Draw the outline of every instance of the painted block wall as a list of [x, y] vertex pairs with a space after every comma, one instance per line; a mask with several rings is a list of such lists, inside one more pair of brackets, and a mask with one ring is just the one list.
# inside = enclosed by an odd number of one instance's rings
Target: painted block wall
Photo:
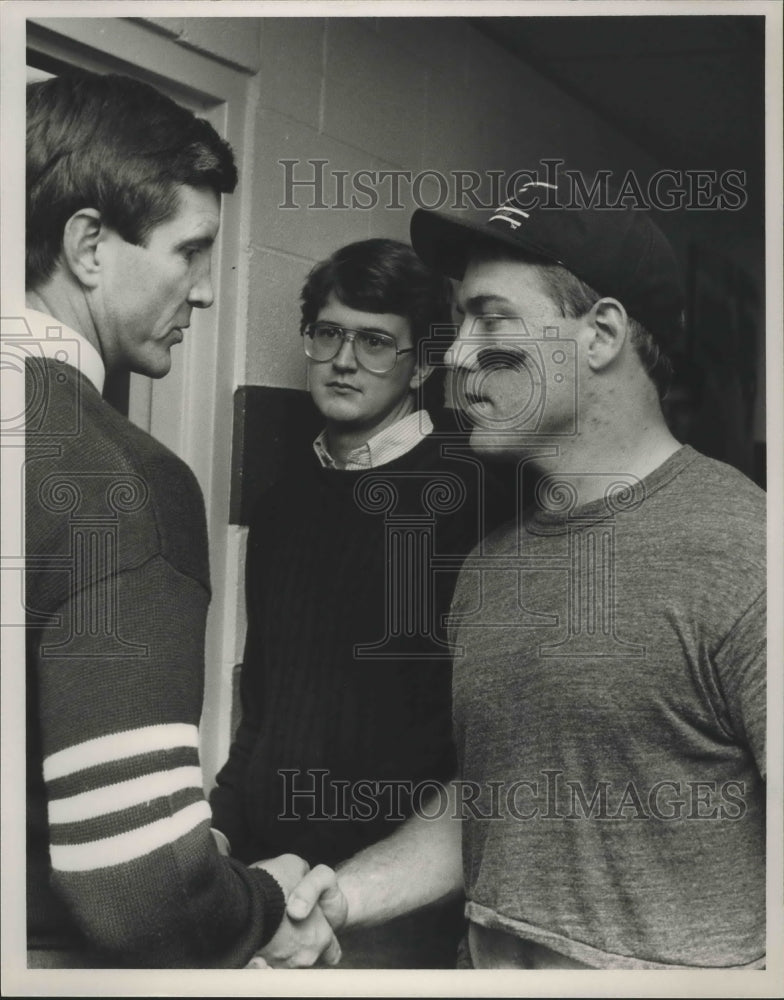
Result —
[[[253, 115], [253, 176], [242, 181], [252, 185], [249, 316], [243, 377], [250, 384], [304, 388], [304, 368], [298, 336], [298, 292], [312, 264], [347, 242], [377, 236], [407, 239], [410, 215], [417, 203], [449, 210], [462, 201], [455, 172], [476, 172], [485, 179], [476, 196], [489, 205], [492, 192], [490, 170], [509, 174], [520, 168], [537, 169], [548, 156], [563, 159], [568, 167], [592, 172], [600, 167], [624, 172], [631, 167], [646, 177], [655, 167], [654, 161], [588, 111], [460, 18], [313, 19], [272, 18], [260, 20], [260, 63]], [[383, 171], [410, 171], [410, 178], [400, 177], [381, 177]], [[361, 207], [350, 208], [352, 196]]]

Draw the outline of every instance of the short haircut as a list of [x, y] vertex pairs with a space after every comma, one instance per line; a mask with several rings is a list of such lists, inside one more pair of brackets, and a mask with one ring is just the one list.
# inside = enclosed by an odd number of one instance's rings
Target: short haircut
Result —
[[177, 213], [177, 189], [182, 185], [211, 188], [217, 194], [233, 192], [238, 179], [232, 149], [209, 124], [147, 84], [128, 77], [78, 72], [27, 85], [27, 153], [26, 286], [34, 289], [52, 275], [61, 252], [64, 227], [71, 216], [82, 208], [98, 209], [104, 222], [128, 242], [143, 245], [153, 229]]
[[362, 311], [400, 315], [408, 320], [414, 346], [429, 335], [434, 327], [445, 327], [451, 323], [451, 285], [449, 281], [426, 266], [409, 245], [392, 239], [375, 238], [349, 244], [338, 250], [327, 259], [316, 265], [310, 273], [301, 293], [301, 330], [315, 320], [332, 292], [343, 305]]
[[[485, 260], [504, 259], [515, 260], [532, 266], [540, 276], [545, 291], [564, 317], [578, 318], [586, 314], [603, 296], [563, 266], [532, 255], [528, 252], [502, 249], [488, 243], [477, 247], [476, 257]], [[656, 388], [660, 400], [664, 399], [670, 387], [673, 371], [672, 362], [658, 338], [654, 337], [640, 322], [628, 315], [630, 341], [636, 352], [644, 369]], [[680, 331], [672, 330], [673, 339]]]

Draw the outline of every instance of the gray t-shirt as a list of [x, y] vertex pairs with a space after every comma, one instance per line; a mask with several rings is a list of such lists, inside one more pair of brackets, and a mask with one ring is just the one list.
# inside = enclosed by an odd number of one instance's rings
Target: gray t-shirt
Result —
[[460, 647], [454, 669], [454, 721], [462, 778], [464, 873], [470, 920], [544, 945], [597, 968], [762, 967], [765, 948], [765, 494], [738, 472], [684, 446], [642, 482], [575, 510], [568, 483], [543, 483], [534, 515], [495, 531], [469, 558], [461, 574], [453, 602], [451, 638]]

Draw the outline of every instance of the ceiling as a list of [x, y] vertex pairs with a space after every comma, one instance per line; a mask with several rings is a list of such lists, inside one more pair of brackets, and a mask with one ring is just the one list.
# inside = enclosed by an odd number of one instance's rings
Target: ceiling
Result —
[[651, 154], [662, 167], [673, 169], [746, 169], [751, 189], [763, 190], [764, 146], [764, 17], [711, 15], [593, 16], [474, 18], [472, 23]]

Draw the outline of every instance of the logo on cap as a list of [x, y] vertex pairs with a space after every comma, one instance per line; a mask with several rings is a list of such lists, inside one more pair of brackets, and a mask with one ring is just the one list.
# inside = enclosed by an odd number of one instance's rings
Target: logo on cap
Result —
[[530, 218], [530, 213], [512, 203], [531, 188], [538, 187], [543, 187], [557, 190], [557, 186], [546, 182], [538, 181], [530, 181], [518, 188], [515, 197], [507, 200], [495, 210], [495, 214], [490, 218], [490, 222], [497, 220], [507, 222], [513, 230], [517, 230], [522, 224], [521, 218]]

